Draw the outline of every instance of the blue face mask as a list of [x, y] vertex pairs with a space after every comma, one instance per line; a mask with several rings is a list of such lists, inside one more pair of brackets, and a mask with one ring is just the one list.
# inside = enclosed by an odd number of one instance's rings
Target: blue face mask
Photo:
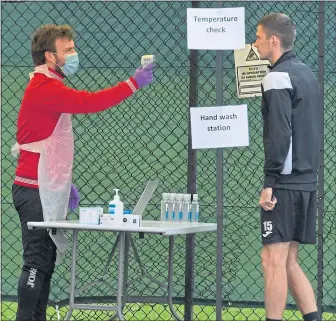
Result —
[[[62, 66], [57, 65], [61, 68], [61, 69], [63, 73], [66, 77], [74, 75], [77, 71], [79, 66], [79, 58], [77, 53], [76, 52], [72, 54], [65, 55], [65, 64]], [[56, 52], [55, 54], [57, 55]]]
[[65, 63], [61, 68], [63, 72], [66, 77], [74, 75], [77, 71], [79, 66], [79, 58], [77, 53], [73, 53], [65, 56]]

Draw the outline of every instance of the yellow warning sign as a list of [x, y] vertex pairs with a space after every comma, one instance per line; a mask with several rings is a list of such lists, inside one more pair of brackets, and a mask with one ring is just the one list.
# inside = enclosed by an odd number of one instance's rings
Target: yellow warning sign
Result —
[[249, 53], [246, 59], [246, 61], [249, 61], [260, 60], [256, 52], [253, 50], [252, 45]]
[[235, 63], [235, 68], [237, 91], [238, 98], [252, 97], [261, 96], [261, 82], [268, 72], [269, 60], [261, 60], [258, 52], [256, 48], [251, 44], [247, 44], [244, 49], [234, 51]]

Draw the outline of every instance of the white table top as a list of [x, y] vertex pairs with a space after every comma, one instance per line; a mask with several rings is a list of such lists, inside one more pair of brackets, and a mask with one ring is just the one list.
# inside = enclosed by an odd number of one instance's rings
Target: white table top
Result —
[[183, 234], [187, 234], [203, 232], [212, 232], [217, 230], [217, 224], [213, 223], [177, 222], [170, 222], [143, 220], [140, 227], [124, 226], [103, 225], [81, 224], [80, 225], [79, 220], [66, 220], [62, 221], [42, 222], [28, 222], [27, 224], [29, 229], [50, 229], [73, 230], [101, 231], [120, 232], [139, 232], [166, 235], [164, 236]]

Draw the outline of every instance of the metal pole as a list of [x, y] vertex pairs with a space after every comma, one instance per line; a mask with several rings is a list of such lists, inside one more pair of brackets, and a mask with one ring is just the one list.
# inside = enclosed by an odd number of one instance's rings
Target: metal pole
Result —
[[324, 44], [325, 12], [325, 6], [324, 1], [320, 1], [319, 4], [318, 36], [318, 78], [321, 94], [321, 101], [320, 105], [321, 109], [321, 121], [320, 144], [320, 153], [319, 157], [320, 161], [318, 172], [318, 236], [317, 244], [318, 242], [317, 255], [317, 305], [320, 316], [322, 316], [323, 310], [323, 261], [324, 257], [323, 244], [323, 225], [324, 203]]
[[[217, 250], [216, 273], [216, 320], [222, 320], [222, 284], [223, 262], [223, 148], [216, 149], [216, 194], [217, 216]], [[216, 102], [217, 106], [223, 106], [223, 50], [216, 50]], [[218, 2], [216, 7], [222, 7], [222, 2]]]
[[[186, 250], [185, 273], [185, 299], [184, 320], [189, 321], [193, 320], [193, 306], [194, 284], [194, 278], [195, 234], [188, 234], [186, 237]], [[191, 132], [190, 109], [189, 109], [188, 120], [188, 163], [187, 194], [196, 194], [196, 150], [192, 150]], [[193, 107], [197, 106], [198, 100], [198, 50], [190, 50], [190, 78], [189, 101], [189, 107]], [[199, 8], [199, 1], [192, 1], [192, 8]]]
[[[216, 320], [221, 320], [222, 306], [222, 286], [223, 244], [223, 148], [216, 149], [216, 193], [217, 215], [217, 251], [216, 274]], [[223, 105], [223, 85], [222, 70], [223, 66], [222, 61], [222, 56], [223, 52], [218, 50], [216, 53], [216, 66], [217, 70], [216, 75], [216, 96], [217, 106]]]

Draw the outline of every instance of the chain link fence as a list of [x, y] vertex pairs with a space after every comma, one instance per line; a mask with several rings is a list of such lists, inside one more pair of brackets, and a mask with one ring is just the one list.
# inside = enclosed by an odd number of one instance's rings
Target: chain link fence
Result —
[[[126, 208], [133, 208], [148, 180], [160, 180], [160, 185], [144, 215], [144, 219], [158, 219], [160, 214], [159, 204], [162, 192], [187, 193], [188, 149], [188, 117], [190, 81], [190, 64], [186, 36], [186, 10], [192, 2], [123, 2], [1, 2], [2, 17], [1, 28], [2, 45], [1, 58], [2, 87], [1, 92], [1, 151], [2, 285], [2, 320], [15, 320], [16, 308], [16, 290], [22, 262], [21, 231], [18, 216], [12, 204], [11, 190], [16, 163], [9, 153], [15, 138], [17, 116], [23, 94], [33, 67], [30, 52], [30, 36], [35, 29], [45, 23], [70, 24], [76, 31], [76, 44], [80, 57], [80, 69], [76, 76], [66, 81], [70, 87], [93, 91], [110, 86], [128, 78], [135, 71], [143, 54], [155, 54], [157, 59], [154, 84], [140, 91], [117, 107], [97, 114], [73, 116], [75, 143], [74, 183], [80, 188], [81, 206], [106, 206], [116, 186], [120, 188]], [[249, 112], [250, 144], [248, 148], [224, 149], [224, 210], [225, 224], [223, 234], [223, 320], [264, 320], [263, 299], [263, 280], [260, 261], [261, 250], [258, 201], [262, 179], [262, 127], [259, 98], [237, 99], [233, 51], [225, 51], [223, 56], [224, 70], [224, 101], [226, 105], [247, 103]], [[335, 39], [336, 3], [325, 1], [324, 43], [325, 47], [323, 82], [324, 80], [324, 193], [323, 226], [318, 245], [301, 248], [300, 258], [304, 268], [315, 289], [322, 285], [319, 297], [325, 320], [336, 320], [336, 254], [335, 127], [335, 57]], [[161, 299], [167, 297], [167, 289], [151, 281], [152, 277], [163, 283], [167, 282], [167, 256], [168, 240], [158, 236], [146, 236], [142, 239], [134, 238], [143, 267], [148, 273], [130, 285], [127, 291], [131, 302], [125, 306], [125, 318], [129, 320], [169, 320], [173, 318], [167, 305]], [[246, 7], [246, 43], [254, 43], [257, 20], [271, 12], [283, 12], [292, 17], [297, 25], [296, 51], [298, 58], [307, 63], [317, 75], [319, 60], [318, 24], [319, 2], [245, 1], [224, 2], [225, 7]], [[216, 234], [196, 235], [193, 320], [215, 319], [216, 278]], [[111, 234], [81, 232], [79, 236], [78, 287], [84, 286], [99, 278], [116, 237]], [[216, 222], [216, 150], [199, 150], [197, 154], [197, 190], [201, 203], [201, 221]], [[215, 52], [200, 51], [198, 57], [198, 106], [214, 106], [216, 101], [216, 65]], [[70, 250], [64, 263], [55, 270], [50, 298], [49, 320], [57, 320], [59, 314], [64, 318], [68, 302]], [[184, 314], [184, 282], [186, 258], [185, 237], [176, 237], [175, 244], [173, 302], [180, 316]], [[115, 298], [112, 288], [116, 288], [116, 262], [108, 270], [108, 285], [100, 284], [88, 288], [77, 294], [76, 301], [84, 303], [99, 302], [114, 302]], [[112, 314], [95, 311], [74, 311], [73, 320], [107, 320]], [[301, 320], [290, 295], [285, 318], [289, 320]], [[141, 269], [131, 252], [129, 278], [138, 278]], [[323, 274], [318, 276], [317, 266], [318, 250], [323, 261]], [[217, 7], [216, 2], [206, 1], [198, 3], [200, 7]], [[78, 213], [71, 213], [70, 219], [78, 218]]]

